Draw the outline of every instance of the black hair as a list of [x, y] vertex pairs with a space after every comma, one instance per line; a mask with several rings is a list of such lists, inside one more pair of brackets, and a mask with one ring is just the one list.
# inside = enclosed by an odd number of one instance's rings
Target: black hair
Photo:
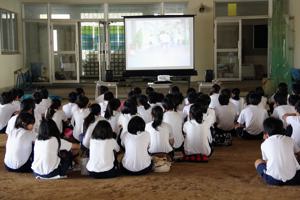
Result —
[[230, 97], [225, 94], [220, 94], [218, 98], [220, 105], [228, 105], [229, 103]]
[[224, 88], [226, 89], [222, 89], [220, 93], [221, 94], [228, 96], [230, 99], [231, 93], [230, 89]]
[[190, 108], [189, 115], [190, 115], [190, 119], [195, 119], [197, 123], [201, 124], [203, 120], [203, 116], [204, 110], [205, 109], [203, 105], [199, 103], [197, 103], [193, 104]]
[[120, 107], [121, 103], [119, 99], [113, 98], [115, 99], [113, 99], [108, 102], [104, 117], [107, 119], [110, 119], [113, 115], [113, 111], [115, 111]]
[[182, 94], [183, 93], [173, 93], [172, 96], [173, 96], [172, 100], [173, 98], [174, 110], [177, 111], [177, 107], [183, 102], [184, 98]]
[[295, 82], [297, 83], [292, 84], [292, 92], [296, 95], [300, 95], [300, 83], [299, 82]]
[[136, 88], [132, 88], [134, 89], [132, 90], [135, 95], [140, 95], [142, 92], [141, 88], [137, 87], [134, 87]]
[[151, 107], [149, 103], [148, 104], [148, 99], [146, 95], [139, 95], [137, 98], [138, 103], [143, 106], [145, 110], [147, 110]]
[[104, 93], [104, 99], [105, 101], [109, 101], [114, 98], [114, 96], [112, 92], [108, 91]]
[[157, 94], [154, 90], [152, 93], [151, 91], [148, 95], [149, 103], [152, 104], [156, 104], [157, 102]]
[[237, 100], [237, 101], [240, 100], [240, 89], [238, 88], [234, 88], [234, 90], [233, 88], [231, 92], [232, 94], [232, 99]]
[[278, 92], [283, 94], [287, 96], [288, 94], [288, 85], [286, 83], [282, 82], [278, 84], [277, 92], [276, 93]]
[[99, 91], [100, 95], [104, 94], [105, 92], [109, 91], [108, 87], [102, 85], [99, 87]]
[[249, 104], [255, 105], [258, 105], [261, 101], [261, 96], [257, 94], [254, 92], [253, 93], [249, 93], [249, 98], [248, 96]]
[[219, 92], [221, 88], [218, 84], [214, 84], [211, 89], [211, 90], [210, 94], [219, 93]]
[[51, 138], [51, 137], [55, 137], [57, 139], [58, 145], [58, 155], [59, 153], [59, 152], [61, 144], [60, 136], [60, 132], [55, 122], [51, 119], [42, 119], [41, 123], [40, 124], [39, 130], [37, 138], [39, 140], [47, 140]]
[[300, 101], [298, 101], [295, 105], [295, 109], [299, 114], [300, 112]]
[[41, 96], [42, 94], [42, 99], [47, 99], [49, 95], [48, 91], [45, 87], [41, 87], [40, 90]]
[[188, 94], [188, 100], [190, 104], [192, 104], [196, 102], [198, 98], [198, 96], [196, 92], [192, 92]]
[[168, 111], [173, 111], [174, 110], [174, 106], [173, 102], [171, 98], [164, 98], [163, 102], [162, 100], [162, 105], [165, 110]]
[[13, 88], [11, 91], [13, 100], [16, 100], [18, 97], [19, 99], [24, 95], [24, 91], [22, 89], [18, 88]]
[[264, 131], [268, 133], [269, 136], [276, 135], [284, 135], [285, 133], [285, 131], [283, 127], [283, 122], [279, 119], [271, 117], [270, 117], [266, 119], [265, 119], [263, 123]]
[[84, 119], [83, 126], [83, 132], [85, 133], [91, 123], [95, 122], [96, 117], [94, 117], [100, 115], [101, 111], [101, 108], [99, 104], [95, 103], [93, 104], [89, 107], [90, 112], [88, 116]]
[[42, 94], [39, 92], [37, 91], [33, 93], [33, 97], [36, 104], [39, 104], [42, 100]]
[[6, 104], [11, 103], [13, 101], [13, 97], [11, 92], [10, 91], [8, 92], [3, 92], [1, 96], [2, 98], [1, 104], [3, 105]]
[[178, 86], [172, 86], [170, 90], [171, 95], [172, 94], [175, 94], [180, 93], [180, 90]]
[[162, 124], [163, 116], [163, 110], [160, 106], [156, 106], [152, 108], [151, 114], [153, 118], [153, 120], [152, 127], [156, 130], [158, 129], [156, 128]]
[[186, 96], [190, 95], [188, 94], [193, 92], [196, 93], [196, 90], [193, 88], [191, 87], [187, 89]]
[[83, 88], [76, 88], [77, 97], [78, 96], [85, 96], [85, 93]]
[[133, 100], [129, 99], [125, 101], [123, 107], [122, 111], [120, 111], [124, 114], [126, 114], [135, 115], [137, 112], [137, 107]]
[[208, 108], [211, 101], [210, 96], [206, 94], [203, 94], [199, 96], [198, 101], [203, 107], [203, 112], [206, 113]]
[[76, 102], [77, 98], [77, 94], [74, 92], [70, 92], [68, 96], [69, 102], [74, 103]]
[[52, 118], [55, 113], [61, 106], [61, 101], [58, 99], [54, 99], [53, 98], [52, 103], [48, 109], [47, 112], [46, 118], [48, 119], [52, 119]]
[[255, 90], [255, 92], [259, 95], [263, 97], [265, 94], [265, 93], [262, 87], [257, 87]]
[[127, 129], [130, 134], [138, 135], [137, 134], [137, 132], [141, 131], [139, 132], [145, 131], [145, 122], [142, 118], [138, 116], [133, 116], [135, 117], [132, 117], [128, 124], [128, 129]]
[[35, 119], [33, 115], [29, 113], [23, 112], [21, 113], [17, 116], [15, 124], [15, 128], [20, 128], [27, 129], [27, 127], [29, 124], [33, 124], [35, 123]]
[[287, 103], [287, 96], [283, 93], [277, 92], [274, 96], [274, 98], [275, 102], [279, 105], [286, 105]]
[[157, 102], [162, 102], [164, 98], [164, 94], [162, 93], [156, 93], [157, 97]]
[[115, 138], [115, 133], [113, 131], [111, 126], [109, 122], [105, 120], [100, 120], [95, 127], [92, 133], [91, 138], [94, 139], [100, 139], [102, 140]]
[[79, 96], [78, 101], [77, 99], [77, 104], [80, 109], [84, 108], [88, 105], [89, 101], [89, 99], [85, 96]]
[[300, 99], [300, 97], [297, 95], [290, 95], [288, 99], [288, 101], [291, 106], [295, 106], [296, 104]]
[[33, 99], [32, 98], [28, 98], [23, 100], [22, 101], [20, 105], [20, 112], [27, 112], [31, 110], [33, 112], [35, 108], [35, 103]]
[[152, 92], [154, 92], [154, 89], [151, 87], [146, 87], [145, 91], [146, 95], [148, 95]]

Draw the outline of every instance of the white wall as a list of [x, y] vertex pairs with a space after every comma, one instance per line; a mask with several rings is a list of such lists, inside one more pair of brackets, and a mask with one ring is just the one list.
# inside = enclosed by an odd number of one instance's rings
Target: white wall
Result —
[[19, 43], [19, 49], [20, 53], [19, 54], [9, 55], [0, 55], [0, 90], [14, 86], [14, 72], [15, 70], [23, 67], [23, 59], [22, 50], [23, 52], [22, 43], [22, 39], [21, 14], [21, 5], [19, 1], [20, 0], [0, 0], [0, 8], [6, 9], [17, 13], [18, 21], [18, 25], [19, 39], [18, 37]]
[[294, 39], [294, 65], [296, 68], [300, 68], [300, 11], [299, 13], [300, 5], [300, 1], [298, 0], [290, 0], [290, 15], [294, 17], [294, 24], [295, 28]]

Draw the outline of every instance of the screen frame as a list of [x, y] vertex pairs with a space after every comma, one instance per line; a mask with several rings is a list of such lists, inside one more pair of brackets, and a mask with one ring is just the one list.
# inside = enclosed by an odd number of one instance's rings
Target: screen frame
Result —
[[147, 76], [168, 75], [176, 75], [178, 76], [183, 75], [181, 76], [197, 75], [197, 73], [195, 69], [195, 44], [195, 15], [147, 15], [144, 15], [140, 16], [123, 16], [124, 27], [125, 49], [125, 55], [127, 55], [126, 26], [125, 20], [127, 19], [138, 18], [138, 19], [143, 18], [190, 18], [192, 19], [193, 31], [192, 30], [193, 38], [192, 54], [193, 58], [192, 60], [193, 62], [193, 68], [183, 69], [154, 69], [138, 70], [134, 69], [134, 70], [127, 69], [127, 56], [125, 56], [125, 71], [124, 76]]

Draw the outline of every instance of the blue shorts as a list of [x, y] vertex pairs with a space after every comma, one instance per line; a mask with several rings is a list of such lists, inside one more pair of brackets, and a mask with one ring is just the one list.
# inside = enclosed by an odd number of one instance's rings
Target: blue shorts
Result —
[[276, 179], [271, 176], [266, 174], [266, 163], [262, 163], [258, 165], [256, 169], [259, 174], [267, 184], [274, 185], [300, 185], [300, 170], [298, 170], [293, 178], [285, 182]]

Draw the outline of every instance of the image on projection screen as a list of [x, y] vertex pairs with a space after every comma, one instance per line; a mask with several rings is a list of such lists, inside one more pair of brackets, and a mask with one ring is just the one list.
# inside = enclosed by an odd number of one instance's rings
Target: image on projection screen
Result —
[[193, 47], [193, 17], [168, 17], [164, 18], [160, 17], [157, 18], [154, 17], [150, 18], [125, 18], [125, 28], [126, 50], [126, 70], [161, 70], [192, 69], [194, 68]]

